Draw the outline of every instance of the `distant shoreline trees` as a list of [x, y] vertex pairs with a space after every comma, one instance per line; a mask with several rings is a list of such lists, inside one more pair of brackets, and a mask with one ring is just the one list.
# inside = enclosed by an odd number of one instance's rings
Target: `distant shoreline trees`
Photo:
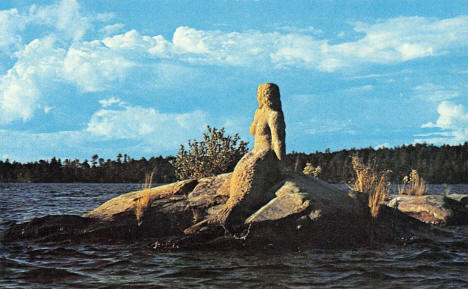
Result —
[[[353, 178], [352, 156], [357, 154], [366, 163], [374, 163], [378, 169], [390, 170], [389, 177], [392, 183], [402, 183], [404, 177], [410, 174], [414, 168], [429, 183], [438, 184], [445, 183], [449, 184], [468, 183], [468, 141], [463, 144], [452, 146], [448, 145], [438, 146], [424, 144], [408, 145], [392, 148], [384, 148], [376, 150], [372, 148], [352, 149], [333, 152], [329, 150], [307, 154], [303, 153], [293, 152], [286, 156], [285, 165], [291, 170], [302, 173], [308, 162], [312, 166], [321, 168], [320, 178], [330, 183], [345, 183]], [[167, 183], [176, 181], [176, 171], [171, 164], [176, 160], [174, 156], [143, 158], [136, 160], [125, 154], [118, 153], [115, 160], [101, 158], [96, 154], [91, 156], [90, 160], [66, 159], [62, 160], [54, 157], [50, 160], [41, 160], [33, 162], [23, 163], [6, 161], [0, 161], [0, 182], [86, 182], [109, 183], [144, 183], [145, 176], [154, 172], [153, 183]]]
[[97, 154], [93, 155], [90, 162], [86, 159], [82, 161], [76, 159], [72, 160], [68, 159], [62, 160], [54, 157], [50, 161], [46, 160], [41, 160], [24, 164], [16, 162], [0, 161], [0, 182], [32, 182], [37, 183], [42, 182], [47, 183], [52, 182], [63, 183], [75, 182], [116, 183], [144, 183], [145, 176], [154, 172], [153, 183], [168, 183], [175, 180], [175, 175], [174, 170], [170, 162], [175, 158], [171, 156], [165, 157], [152, 157], [149, 159], [143, 158], [136, 160], [130, 157], [126, 154], [123, 155], [119, 153], [115, 160], [99, 158]]

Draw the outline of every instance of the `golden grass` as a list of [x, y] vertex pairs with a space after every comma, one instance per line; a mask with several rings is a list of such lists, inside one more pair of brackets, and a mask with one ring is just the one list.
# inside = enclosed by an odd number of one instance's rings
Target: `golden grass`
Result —
[[303, 174], [316, 177], [316, 178], [320, 175], [321, 171], [321, 167], [319, 166], [315, 167], [314, 168], [310, 162], [307, 162], [306, 165], [303, 170]]
[[142, 192], [136, 203], [135, 212], [138, 224], [139, 227], [142, 223], [142, 218], [144, 213], [150, 204], [150, 191], [151, 189], [154, 173], [153, 171], [150, 175], [146, 175], [145, 179], [145, 183], [143, 187], [143, 191]]
[[399, 187], [398, 191], [399, 195], [414, 195], [419, 196], [424, 195], [427, 191], [427, 185], [423, 178], [419, 176], [418, 171], [413, 169], [410, 174], [409, 176], [405, 176], [403, 179], [403, 186]]
[[383, 203], [391, 185], [387, 179], [388, 171], [384, 171], [378, 172], [373, 168], [369, 166], [363, 164], [357, 155], [352, 157], [352, 162], [355, 175], [354, 179], [350, 186], [351, 190], [362, 192], [368, 194], [368, 204], [372, 216], [375, 217], [377, 216], [381, 204]]

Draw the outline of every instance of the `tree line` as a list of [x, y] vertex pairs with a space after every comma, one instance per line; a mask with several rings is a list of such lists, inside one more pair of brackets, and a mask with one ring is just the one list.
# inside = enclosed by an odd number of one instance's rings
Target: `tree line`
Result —
[[413, 169], [417, 171], [422, 178], [428, 183], [439, 184], [448, 183], [446, 184], [468, 183], [468, 141], [460, 145], [446, 145], [438, 146], [423, 144], [407, 145], [403, 145], [399, 147], [375, 149], [371, 147], [360, 149], [353, 149], [330, 152], [328, 149], [324, 152], [317, 152], [308, 154], [293, 152], [287, 156], [287, 166], [294, 171], [302, 171], [308, 162], [315, 167], [320, 166], [321, 170], [319, 178], [331, 183], [345, 183], [352, 179], [354, 171], [352, 161], [352, 156], [358, 155], [362, 162], [371, 166], [378, 170], [389, 170], [389, 180], [393, 183], [401, 183], [404, 177], [410, 174]]
[[175, 158], [171, 156], [165, 157], [152, 157], [149, 159], [143, 158], [136, 160], [125, 154], [118, 153], [115, 160], [109, 159], [105, 160], [96, 154], [91, 157], [90, 161], [86, 159], [82, 161], [75, 159], [72, 160], [68, 159], [53, 158], [50, 160], [41, 160], [33, 162], [24, 163], [4, 161], [0, 161], [0, 182], [86, 182], [109, 183], [144, 183], [146, 176], [154, 172], [153, 183], [167, 183], [175, 181], [175, 173], [170, 161]]
[[[353, 177], [352, 156], [357, 154], [363, 162], [371, 165], [380, 170], [390, 170], [389, 176], [392, 183], [398, 183], [414, 169], [429, 183], [468, 183], [468, 141], [463, 144], [451, 146], [447, 145], [437, 146], [424, 144], [408, 145], [392, 148], [382, 148], [377, 150], [373, 148], [353, 149], [331, 152], [327, 148], [326, 152], [304, 153], [293, 152], [287, 155], [285, 165], [291, 170], [301, 173], [308, 162], [314, 167], [321, 166], [319, 178], [332, 183], [345, 183]], [[136, 160], [125, 154], [118, 154], [115, 160], [101, 158], [96, 154], [88, 160], [66, 159], [55, 158], [26, 163], [12, 162], [8, 160], [0, 161], [0, 182], [95, 182], [110, 183], [114, 182], [143, 183], [146, 176], [154, 172], [153, 183], [167, 183], [176, 181], [176, 171], [173, 165], [175, 156], [143, 158]]]

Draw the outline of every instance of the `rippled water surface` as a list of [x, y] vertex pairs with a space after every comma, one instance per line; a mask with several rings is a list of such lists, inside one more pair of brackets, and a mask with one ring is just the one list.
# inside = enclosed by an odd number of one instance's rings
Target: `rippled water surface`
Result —
[[[0, 288], [185, 288], [189, 287], [262, 288], [302, 288], [306, 287], [323, 288], [468, 288], [468, 247], [465, 227], [458, 227], [459, 234], [456, 238], [433, 241], [416, 242], [403, 246], [388, 245], [382, 248], [346, 250], [310, 250], [298, 252], [241, 251], [229, 252], [182, 252], [160, 253], [153, 250], [151, 244], [143, 243], [104, 245], [100, 244], [86, 244], [17, 242], [0, 246]], [[120, 194], [139, 189], [142, 185], [130, 184], [0, 184], [0, 230], [4, 230], [12, 221], [21, 222], [50, 214], [73, 214], [80, 215], [96, 207], [105, 201]], [[437, 186], [431, 188], [442, 194], [447, 191], [467, 193], [468, 185]]]

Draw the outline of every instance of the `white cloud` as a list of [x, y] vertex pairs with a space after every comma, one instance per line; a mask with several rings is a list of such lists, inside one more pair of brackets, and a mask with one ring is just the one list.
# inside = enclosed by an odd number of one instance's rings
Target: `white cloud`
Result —
[[[106, 25], [101, 31], [113, 36], [84, 42], [83, 37], [89, 30], [99, 30], [94, 25], [98, 22], [111, 20], [113, 15], [83, 13], [77, 0], [62, 0], [56, 4], [45, 6], [32, 6], [27, 13], [19, 13], [16, 9], [0, 11], [0, 18], [5, 24], [0, 27], [0, 49], [20, 49], [14, 55], [16, 62], [4, 75], [0, 75], [0, 104], [4, 111], [0, 119], [1, 125], [18, 119], [29, 120], [41, 103], [49, 85], [58, 82], [72, 84], [84, 92], [94, 92], [115, 89], [120, 83], [136, 86], [148, 85], [155, 86], [178, 84], [174, 79], [184, 79], [193, 74], [186, 64], [229, 66], [238, 66], [260, 69], [270, 68], [281, 69], [290, 67], [331, 72], [370, 63], [388, 64], [407, 61], [411, 59], [446, 53], [455, 48], [464, 47], [468, 44], [468, 15], [441, 20], [418, 17], [399, 17], [372, 24], [356, 23], [355, 30], [364, 34], [362, 38], [355, 41], [333, 44], [328, 40], [315, 38], [316, 27], [283, 27], [280, 32], [265, 33], [254, 30], [242, 32], [204, 31], [185, 26], [177, 28], [169, 41], [160, 35], [150, 36], [141, 34], [135, 30], [116, 35], [111, 35], [123, 27], [118, 23]], [[50, 33], [23, 45], [21, 33], [27, 25], [47, 25]], [[446, 90], [433, 95], [434, 102], [453, 97]], [[147, 73], [146, 82], [130, 82], [130, 76], [136, 78], [138, 73]]]
[[468, 42], [468, 16], [461, 16], [453, 18], [439, 20], [420, 17], [399, 17], [373, 24], [356, 23], [354, 29], [358, 32], [366, 34], [360, 40], [331, 45], [328, 40], [317, 40], [312, 36], [295, 32], [283, 34], [277, 32], [263, 33], [256, 31], [226, 33], [219, 31], [208, 31], [198, 30], [188, 27], [178, 27], [172, 40], [177, 55], [192, 54], [192, 56], [184, 59], [188, 61], [222, 65], [242, 65], [255, 66], [265, 61], [269, 62], [279, 68], [291, 66], [331, 72], [340, 69], [363, 64], [387, 64], [403, 62], [418, 58], [443, 54], [452, 49], [466, 46]]
[[[57, 157], [64, 156], [62, 152], [65, 148], [69, 149], [68, 153], [68, 157], [77, 157], [77, 154], [83, 154], [83, 150], [87, 147], [83, 144], [90, 140], [88, 134], [82, 131], [66, 131], [43, 133], [33, 133], [21, 131], [7, 130], [0, 129], [0, 138], [2, 141], [0, 144], [0, 150], [9, 152], [6, 156], [16, 161], [28, 161], [40, 159], [48, 159], [54, 156]], [[87, 151], [84, 155], [90, 155]]]
[[22, 40], [20, 35], [16, 32], [21, 30], [25, 28], [26, 23], [26, 19], [18, 13], [17, 9], [12, 9], [8, 10], [0, 10], [0, 52], [5, 53], [11, 52], [11, 50], [20, 46]]
[[34, 5], [30, 7], [28, 18], [29, 22], [52, 26], [63, 36], [74, 41], [81, 39], [87, 30], [91, 28], [91, 23], [93, 19], [82, 15], [80, 12], [80, 4], [75, 0], [63, 0], [57, 3], [47, 6], [38, 6]]
[[0, 124], [6, 124], [18, 119], [25, 121], [30, 119], [37, 108], [37, 103], [40, 93], [30, 79], [19, 79], [13, 76], [6, 76], [0, 82], [0, 109], [2, 112], [0, 115]]
[[431, 83], [424, 83], [413, 88], [416, 97], [433, 102], [438, 102], [451, 99], [458, 97], [460, 93], [454, 89], [445, 88], [445, 87]]
[[387, 142], [385, 142], [385, 143], [377, 145], [376, 147], [375, 145], [375, 149], [378, 149], [376, 150], [380, 149], [389, 148], [392, 146]]
[[63, 70], [64, 78], [70, 82], [75, 84], [85, 92], [103, 91], [110, 88], [110, 84], [123, 80], [131, 68], [136, 64], [123, 55], [119, 54], [104, 46], [98, 41], [84, 42], [79, 45], [75, 45], [69, 49], [63, 62]]
[[[206, 114], [202, 111], [197, 110], [185, 113], [162, 113], [152, 108], [145, 108], [138, 106], [124, 105], [115, 109], [100, 109], [92, 115], [86, 128], [80, 130], [39, 133], [0, 129], [0, 151], [5, 151], [4, 158], [9, 157], [17, 161], [28, 161], [34, 159], [57, 157], [86, 157], [95, 153], [104, 154], [111, 158], [116, 150], [133, 154], [149, 153], [153, 154], [156, 152], [175, 153], [179, 145], [187, 143], [188, 139], [199, 138], [208, 123]], [[108, 141], [119, 140], [117, 143]]]
[[45, 114], [47, 114], [52, 110], [55, 108], [52, 106], [44, 106], [43, 109]]
[[308, 127], [314, 127], [305, 130], [305, 133], [310, 134], [332, 134], [338, 132], [344, 132], [350, 134], [354, 134], [354, 131], [350, 129], [352, 122], [351, 120], [344, 121], [340, 121], [332, 119], [322, 119], [320, 120], [312, 119], [307, 122]]
[[[321, 45], [320, 54], [322, 59], [317, 69], [327, 71], [331, 71], [356, 65], [372, 63], [385, 64], [402, 62], [417, 58], [441, 54], [453, 48], [463, 47], [468, 44], [468, 16], [461, 16], [453, 18], [439, 20], [420, 17], [402, 17], [390, 19], [376, 24], [356, 23], [355, 31], [365, 33], [364, 37], [358, 40], [334, 45], [329, 45], [327, 41]], [[303, 58], [307, 64], [310, 57], [307, 53], [300, 53], [298, 58]], [[318, 43], [312, 43], [306, 47], [311, 47]], [[304, 37], [298, 35], [299, 39]], [[292, 41], [300, 41], [296, 39]]]
[[33, 41], [16, 54], [18, 60], [12, 68], [4, 75], [0, 77], [0, 109], [2, 113], [0, 116], [0, 124], [6, 124], [19, 119], [26, 121], [30, 119], [33, 115], [35, 110], [40, 108], [41, 89], [43, 85], [51, 85], [46, 83], [57, 76], [57, 69], [60, 69], [60, 64], [63, 58], [63, 50], [54, 48], [55, 40], [51, 37], [41, 40], [37, 39]]
[[99, 30], [99, 32], [107, 36], [108, 35], [114, 34], [122, 30], [125, 25], [122, 23], [117, 23], [115, 24], [107, 25]]
[[159, 35], [153, 37], [147, 36], [142, 36], [137, 30], [131, 30], [123, 34], [115, 35], [111, 37], [107, 37], [102, 40], [102, 43], [107, 47], [114, 51], [118, 51], [121, 53], [131, 53], [129, 52], [137, 53], [137, 57], [141, 59], [147, 57], [151, 57], [155, 56], [160, 57], [166, 57], [173, 49], [173, 45], [163, 37]]
[[236, 32], [231, 32], [227, 33], [216, 30], [210, 31], [197, 30], [193, 28], [183, 26], [176, 29], [173, 36], [172, 43], [174, 47], [174, 53], [178, 58], [188, 62], [206, 64], [238, 66], [261, 66], [269, 61], [269, 55], [275, 46], [276, 38], [277, 33], [263, 33], [256, 31], [251, 31], [242, 33]]
[[290, 33], [295, 33], [304, 34], [309, 33], [315, 35], [322, 35], [323, 33], [323, 31], [312, 26], [304, 27], [299, 27], [287, 25], [283, 26], [279, 26], [278, 29], [278, 30], [283, 31]]
[[206, 116], [204, 112], [198, 110], [187, 113], [162, 113], [152, 108], [144, 108], [140, 106], [124, 106], [123, 109], [102, 109], [93, 114], [88, 124], [86, 131], [97, 137], [104, 139], [135, 139], [143, 142], [149, 145], [156, 145], [160, 147], [169, 148], [173, 148], [179, 144], [184, 143], [191, 137], [198, 137], [201, 133], [207, 123]]
[[374, 86], [372, 85], [361, 85], [363, 86], [358, 86], [349, 88], [344, 90], [344, 92], [348, 93], [352, 93], [352, 94], [368, 92], [373, 90], [374, 88]]
[[111, 97], [111, 98], [99, 100], [99, 103], [105, 108], [113, 105], [116, 104], [120, 106], [122, 106], [126, 105], [126, 103], [117, 98], [113, 97]]
[[442, 143], [457, 144], [468, 140], [468, 112], [463, 105], [447, 101], [442, 101], [439, 105], [437, 109], [439, 117], [435, 123], [430, 122], [422, 125], [422, 128], [438, 128], [443, 130], [442, 132], [438, 132], [431, 134], [425, 136], [430, 137], [426, 139], [417, 139], [416, 141], [422, 142], [423, 141], [427, 141], [440, 144]]
[[22, 43], [22, 37], [18, 33], [22, 31], [29, 25], [45, 25], [53, 28], [55, 33], [59, 33], [66, 38], [74, 40], [79, 40], [91, 26], [91, 22], [96, 18], [81, 16], [79, 3], [75, 0], [64, 0], [48, 6], [42, 6], [32, 5], [27, 13], [19, 13], [17, 9], [4, 10], [0, 10], [0, 47], [2, 50], [7, 49], [11, 45], [18, 49]]

